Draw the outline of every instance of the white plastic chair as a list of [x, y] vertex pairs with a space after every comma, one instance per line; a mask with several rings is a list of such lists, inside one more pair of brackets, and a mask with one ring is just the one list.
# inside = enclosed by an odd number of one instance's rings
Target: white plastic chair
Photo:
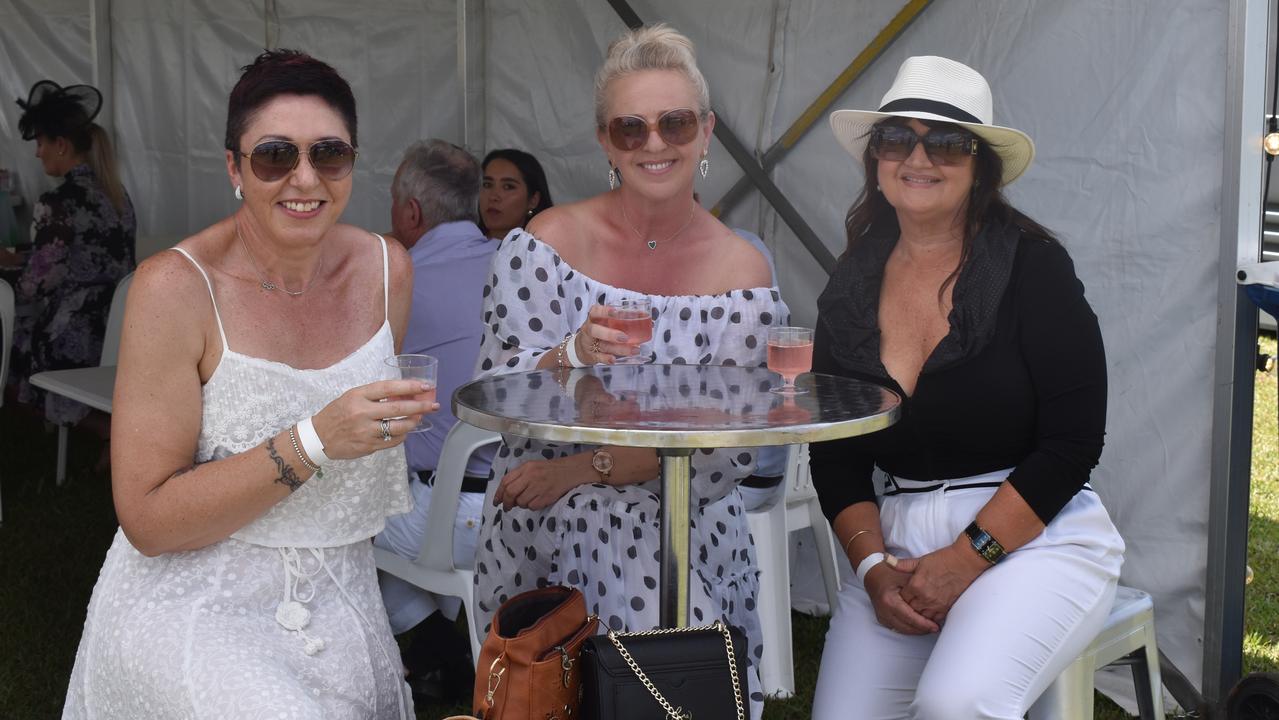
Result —
[[1117, 590], [1110, 614], [1103, 629], [1089, 646], [1045, 691], [1032, 707], [1027, 716], [1029, 720], [1072, 720], [1093, 718], [1095, 671], [1110, 664], [1120, 663], [1131, 664], [1141, 720], [1160, 720], [1164, 719], [1162, 681], [1155, 635], [1153, 605], [1149, 594], [1136, 589], [1120, 586]]
[[[460, 421], [452, 427], [445, 440], [432, 491], [425, 532], [416, 559], [410, 560], [382, 547], [374, 546], [373, 551], [377, 568], [424, 590], [439, 594], [461, 598], [471, 635], [472, 658], [479, 660], [481, 639], [474, 608], [474, 567], [455, 567], [453, 547], [455, 520], [458, 510], [460, 491], [467, 463], [472, 454], [481, 447], [500, 442], [500, 434], [478, 428]], [[497, 483], [490, 483], [486, 497], [491, 497]]]
[[[12, 351], [14, 325], [16, 317], [16, 307], [14, 291], [9, 283], [0, 278], [0, 325], [2, 325], [2, 338], [3, 346], [0, 350], [0, 406], [3, 406], [4, 398], [4, 389], [7, 384], [10, 362]], [[0, 523], [3, 522], [2, 504], [0, 504]]]
[[760, 570], [760, 592], [757, 606], [761, 624], [764, 653], [760, 663], [761, 686], [765, 696], [792, 697], [795, 688], [792, 645], [789, 559], [789, 532], [808, 527], [812, 529], [829, 605], [833, 609], [838, 601], [839, 579], [833, 534], [820, 506], [809, 472], [807, 443], [788, 447], [783, 498], [766, 507], [747, 513], [750, 530], [755, 543], [757, 563]]
[[[110, 393], [100, 388], [97, 380], [99, 373], [95, 367], [43, 372], [32, 376], [32, 384], [99, 408], [109, 408], [111, 401]], [[114, 291], [107, 319], [99, 367], [114, 367], [117, 363], [127, 292], [134, 273], [130, 273], [119, 281]], [[56, 484], [60, 487], [65, 481], [69, 426], [61, 424], [58, 431], [58, 446]], [[42, 379], [57, 378], [56, 388], [44, 387]]]

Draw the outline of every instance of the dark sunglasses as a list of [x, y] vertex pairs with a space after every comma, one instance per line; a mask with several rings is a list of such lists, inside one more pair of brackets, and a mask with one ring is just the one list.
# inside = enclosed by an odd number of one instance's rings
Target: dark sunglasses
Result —
[[966, 157], [976, 156], [978, 148], [978, 139], [971, 133], [958, 129], [932, 129], [921, 138], [912, 128], [894, 125], [882, 125], [873, 128], [869, 141], [870, 154], [878, 160], [897, 162], [906, 160], [921, 140], [926, 154], [933, 163], [939, 165], [955, 165], [963, 163]]
[[[252, 171], [257, 178], [265, 182], [273, 182], [284, 178], [297, 167], [302, 151], [296, 143], [280, 140], [260, 142], [251, 152], [242, 153], [249, 158]], [[309, 146], [305, 151], [315, 172], [325, 180], [334, 181], [343, 179], [352, 171], [358, 151], [348, 143], [341, 140], [332, 139], [319, 141]]]
[[[690, 109], [674, 109], [663, 114], [657, 119], [656, 130], [663, 141], [669, 145], [678, 146], [686, 145], [694, 140], [698, 133], [699, 118], [696, 112]], [[610, 140], [617, 149], [627, 152], [638, 150], [647, 142], [651, 130], [646, 120], [642, 117], [631, 115], [624, 115], [613, 118], [608, 124], [608, 132]]]

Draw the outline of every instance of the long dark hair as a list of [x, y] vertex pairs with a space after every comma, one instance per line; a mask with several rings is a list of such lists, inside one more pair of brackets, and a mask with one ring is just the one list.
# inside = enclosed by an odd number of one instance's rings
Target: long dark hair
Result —
[[[484, 158], [481, 164], [481, 171], [486, 171], [490, 162], [496, 159], [503, 159], [513, 164], [522, 175], [528, 194], [538, 193], [539, 201], [532, 211], [526, 222], [542, 211], [553, 206], [553, 202], [544, 170], [538, 160], [531, 154], [524, 151], [512, 148], [501, 148], [490, 151]], [[482, 226], [483, 231], [487, 234], [487, 228]]]
[[[947, 288], [954, 283], [971, 254], [973, 241], [986, 224], [1017, 225], [1028, 236], [1056, 243], [1057, 239], [1051, 231], [1012, 206], [1002, 193], [1001, 184], [1003, 161], [986, 140], [978, 136], [978, 151], [975, 158], [973, 184], [967, 199], [958, 211], [964, 214], [962, 245], [959, 263], [941, 284], [938, 296], [940, 302]], [[878, 159], [874, 158], [868, 143], [862, 158], [865, 174], [865, 184], [846, 215], [847, 254], [858, 240], [873, 228], [889, 223], [896, 227], [895, 210], [879, 188], [877, 182]], [[920, 120], [930, 128], [965, 130], [960, 125]], [[898, 124], [901, 120], [890, 117], [879, 124]]]

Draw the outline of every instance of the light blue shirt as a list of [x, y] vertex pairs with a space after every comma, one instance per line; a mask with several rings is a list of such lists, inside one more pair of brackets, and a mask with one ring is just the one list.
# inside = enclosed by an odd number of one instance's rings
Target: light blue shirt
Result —
[[[426, 417], [434, 425], [429, 431], [408, 434], [405, 445], [410, 471], [437, 469], [445, 437], [457, 420], [451, 410], [451, 397], [456, 388], [470, 381], [479, 351], [482, 332], [482, 295], [492, 256], [499, 242], [489, 240], [470, 220], [440, 224], [423, 235], [409, 251], [414, 270], [414, 282], [410, 317], [401, 352], [430, 355], [438, 359], [437, 398], [441, 410]], [[466, 475], [482, 477], [488, 476], [493, 448], [486, 447], [474, 454], [468, 462]]]

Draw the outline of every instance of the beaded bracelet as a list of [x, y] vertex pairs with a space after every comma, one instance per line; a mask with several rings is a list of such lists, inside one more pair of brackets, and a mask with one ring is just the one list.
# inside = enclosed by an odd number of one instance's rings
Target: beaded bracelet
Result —
[[319, 473], [321, 468], [310, 461], [303, 453], [298, 441], [295, 426], [289, 426], [289, 434], [292, 445], [296, 453], [302, 464], [314, 473]]

